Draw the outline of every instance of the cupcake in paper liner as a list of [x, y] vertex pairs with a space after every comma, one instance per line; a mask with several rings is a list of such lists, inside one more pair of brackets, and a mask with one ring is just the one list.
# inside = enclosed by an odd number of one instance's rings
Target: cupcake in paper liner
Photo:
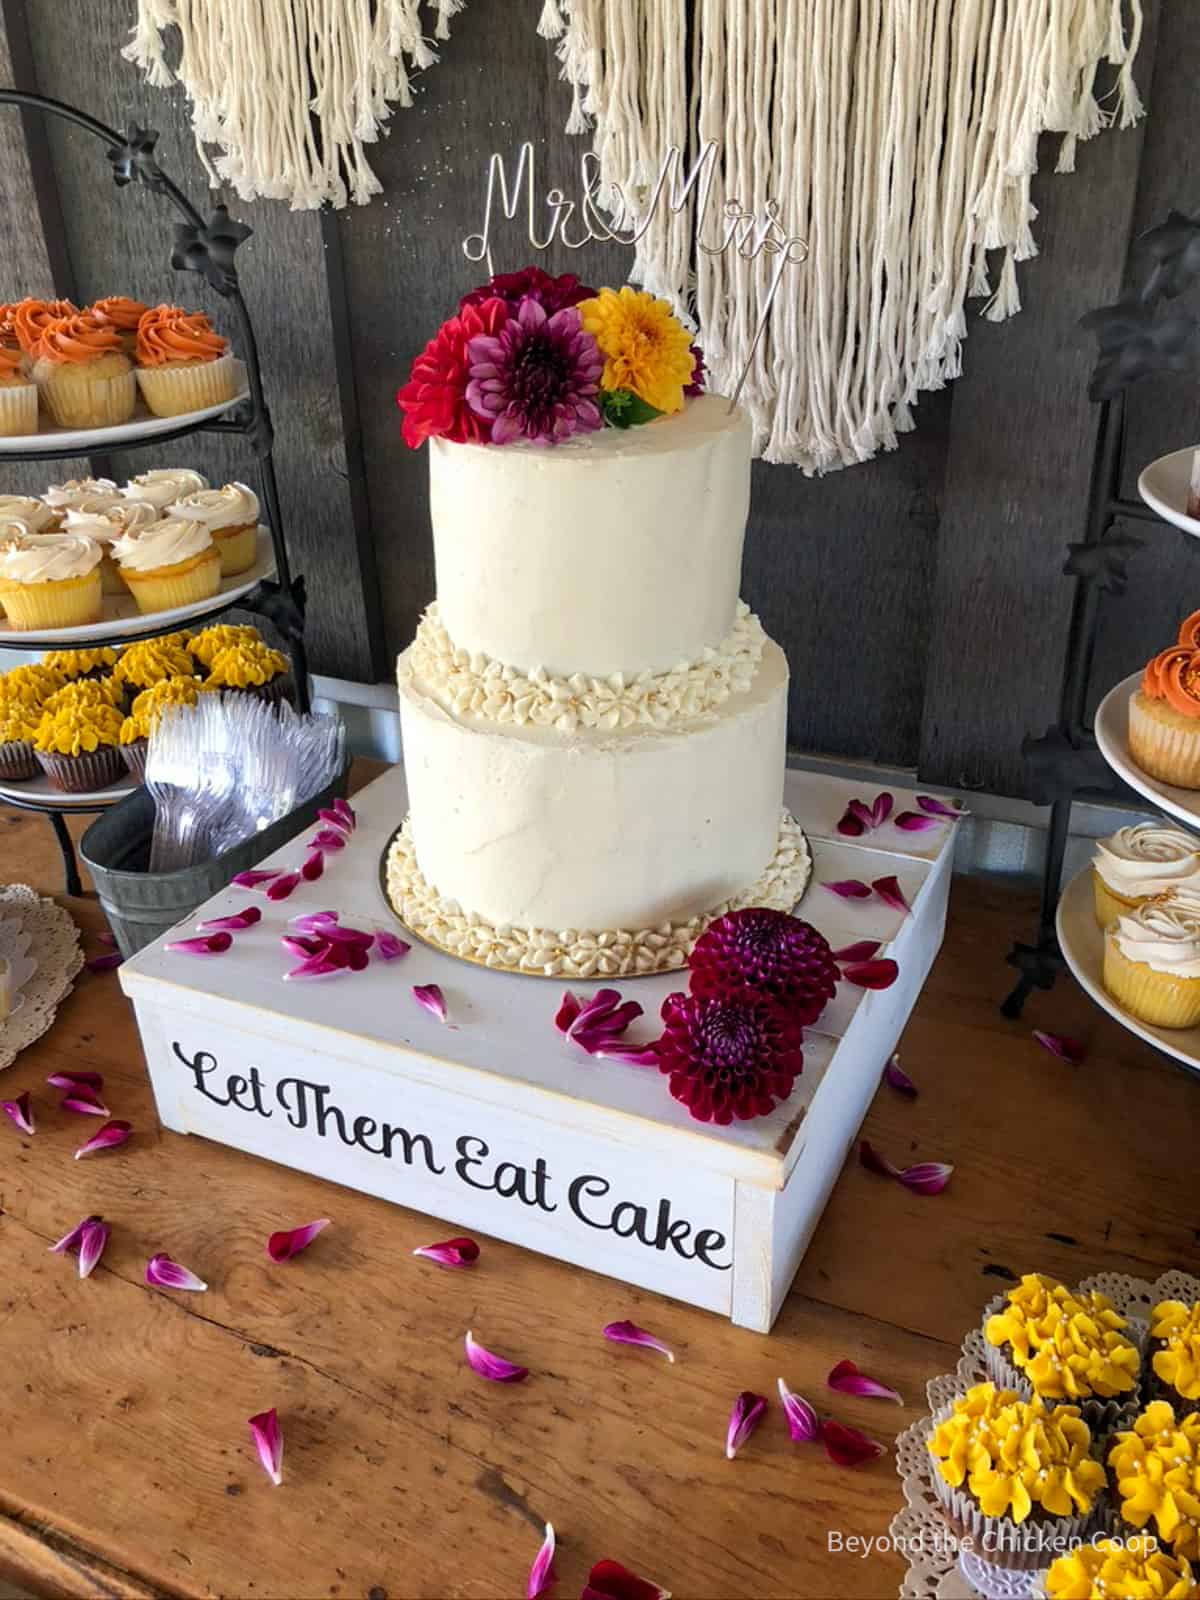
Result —
[[206, 670], [211, 670], [212, 664], [218, 654], [231, 646], [249, 644], [266, 644], [257, 627], [245, 624], [215, 623], [192, 635], [188, 644], [189, 651]]
[[239, 386], [237, 366], [224, 338], [215, 332], [204, 313], [188, 313], [179, 307], [160, 305], [144, 313], [138, 327], [136, 350], [136, 380], [149, 411], [160, 417], [179, 415], [235, 399]]
[[1092, 864], [1092, 877], [1097, 923], [1105, 928], [1122, 915], [1136, 910], [1142, 905], [1182, 887], [1200, 890], [1200, 839], [1195, 835], [1161, 821], [1144, 821], [1118, 830], [1113, 836], [1096, 842]]
[[117, 334], [126, 355], [132, 358], [135, 353], [138, 326], [142, 317], [148, 309], [142, 302], [115, 294], [95, 301], [86, 309]]
[[221, 556], [223, 578], [239, 575], [254, 566], [257, 552], [258, 498], [248, 486], [234, 481], [218, 489], [205, 489], [183, 496], [166, 508], [165, 515], [199, 521], [207, 527]]
[[38, 390], [30, 374], [26, 357], [19, 349], [0, 343], [0, 434], [7, 436], [34, 434], [38, 431]]
[[0, 780], [11, 782], [26, 781], [37, 776], [40, 770], [33, 743], [40, 717], [38, 709], [15, 700], [0, 702]]
[[199, 523], [164, 518], [119, 537], [112, 546], [113, 554], [141, 612], [148, 614], [194, 604], [214, 597], [221, 584], [220, 557], [207, 530]]
[[84, 793], [109, 787], [121, 778], [124, 768], [118, 747], [123, 718], [116, 708], [108, 704], [92, 704], [79, 700], [44, 712], [35, 734], [34, 745], [38, 761], [52, 784], [65, 792]]
[[5, 326], [11, 329], [11, 338], [31, 361], [35, 358], [37, 349], [43, 334], [50, 324], [76, 314], [79, 308], [67, 300], [46, 301], [35, 297], [27, 297], [21, 301], [5, 306]]
[[98, 568], [103, 555], [99, 545], [90, 539], [64, 532], [22, 536], [0, 541], [0, 598], [12, 627], [17, 631], [85, 625], [99, 621], [102, 607], [102, 587]]
[[137, 394], [132, 365], [113, 329], [86, 313], [78, 313], [47, 324], [35, 350], [33, 374], [43, 402], [57, 425], [70, 428], [87, 428], [124, 423], [133, 415]]
[[987, 1382], [976, 1385], [934, 1413], [927, 1448], [932, 1458], [931, 1484], [954, 1535], [970, 1539], [973, 1555], [1000, 1571], [1038, 1571], [1102, 1527], [1106, 1508], [1104, 1467], [1093, 1453], [1092, 1433], [1076, 1407], [1022, 1399], [1015, 1391]]
[[191, 679], [196, 678], [196, 664], [186, 633], [174, 633], [136, 642], [123, 651], [113, 674], [134, 696], [166, 680]]
[[203, 688], [198, 679], [190, 676], [165, 677], [138, 694], [133, 703], [129, 715], [122, 724], [120, 735], [120, 752], [127, 768], [139, 783], [144, 782], [149, 740], [158, 719], [168, 706], [195, 704]]
[[1159, 653], [1146, 665], [1139, 688], [1129, 702], [1128, 735], [1130, 752], [1135, 762], [1151, 777], [1178, 787], [1200, 788], [1200, 612], [1194, 612], [1180, 626], [1176, 644]]
[[157, 520], [157, 512], [145, 502], [121, 501], [103, 510], [88, 510], [68, 508], [65, 513], [65, 530], [90, 538], [99, 544], [103, 553], [100, 568], [102, 587], [106, 594], [128, 595], [129, 589], [113, 553], [115, 542], [125, 535], [145, 528]]
[[1123, 1009], [1139, 1021], [1165, 1028], [1191, 1028], [1200, 1023], [1200, 890], [1179, 888], [1160, 901], [1151, 902], [1120, 916], [1105, 934], [1102, 976], [1104, 987]]
[[1179, 1415], [1200, 1410], [1200, 1302], [1189, 1304], [1176, 1300], [1166, 1300], [1153, 1307], [1150, 1324], [1150, 1362], [1155, 1396], [1169, 1402]]
[[276, 704], [290, 696], [290, 680], [287, 656], [261, 642], [241, 642], [227, 646], [213, 656], [205, 688], [249, 693], [269, 703]]
[[1181, 1415], [1165, 1400], [1155, 1400], [1133, 1419], [1129, 1428], [1118, 1433], [1110, 1443], [1106, 1458], [1117, 1511], [1116, 1533], [1144, 1531], [1177, 1555], [1193, 1563], [1200, 1558], [1200, 1412], [1192, 1410]]
[[1033, 1600], [1150, 1600], [1195, 1600], [1200, 1594], [1200, 1583], [1189, 1560], [1163, 1548], [1155, 1538], [1101, 1538], [1057, 1558], [1048, 1570], [1037, 1579], [1032, 1592]]

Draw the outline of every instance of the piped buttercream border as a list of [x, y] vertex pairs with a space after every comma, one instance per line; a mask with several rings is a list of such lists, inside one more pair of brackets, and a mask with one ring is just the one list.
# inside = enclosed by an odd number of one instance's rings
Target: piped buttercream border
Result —
[[709, 715], [733, 695], [749, 690], [768, 641], [758, 617], [740, 600], [734, 625], [725, 639], [694, 662], [683, 662], [663, 673], [613, 674], [602, 679], [579, 673], [568, 677], [553, 676], [540, 667], [528, 672], [456, 646], [441, 621], [436, 601], [422, 616], [405, 668], [457, 715], [472, 715], [500, 723], [541, 725], [569, 733], [581, 728], [609, 731], [641, 725], [660, 727]]
[[732, 910], [759, 905], [790, 912], [801, 898], [811, 873], [811, 857], [804, 833], [788, 811], [783, 810], [775, 855], [761, 876], [746, 891], [689, 920], [636, 931], [554, 931], [508, 926], [498, 927], [443, 897], [425, 881], [417, 865], [409, 818], [393, 838], [385, 854], [384, 885], [390, 904], [405, 926], [423, 940], [462, 959], [498, 970], [542, 977], [577, 979], [641, 976], [681, 968], [708, 923]]

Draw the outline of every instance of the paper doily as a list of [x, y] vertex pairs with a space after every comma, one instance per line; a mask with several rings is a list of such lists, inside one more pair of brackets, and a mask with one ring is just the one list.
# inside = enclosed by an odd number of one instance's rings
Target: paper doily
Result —
[[24, 991], [37, 968], [36, 959], [29, 954], [32, 937], [18, 917], [0, 917], [0, 956], [8, 965], [10, 992], [8, 1021], [20, 1010], [24, 1003]]
[[20, 924], [22, 944], [28, 935], [23, 968], [33, 962], [34, 969], [21, 986], [22, 1003], [0, 1026], [0, 1069], [11, 1065], [20, 1051], [43, 1035], [53, 1022], [58, 1007], [84, 963], [77, 927], [68, 912], [27, 886], [17, 884], [0, 888], [0, 924]]
[[[932, 1486], [933, 1461], [925, 1447], [935, 1413], [972, 1385], [990, 1380], [981, 1329], [975, 1327], [965, 1336], [956, 1372], [932, 1378], [927, 1385], [929, 1412], [903, 1432], [896, 1442], [896, 1463], [906, 1503], [889, 1524], [893, 1548], [909, 1562], [899, 1593], [902, 1600], [1025, 1600], [1040, 1593], [1037, 1573], [1016, 1571], [1004, 1573], [970, 1553], [960, 1555]], [[1164, 1299], [1178, 1299], [1190, 1304], [1200, 1300], [1200, 1278], [1172, 1269], [1152, 1281], [1105, 1272], [1083, 1279], [1078, 1288], [1106, 1294], [1120, 1314], [1148, 1323], [1153, 1306]]]

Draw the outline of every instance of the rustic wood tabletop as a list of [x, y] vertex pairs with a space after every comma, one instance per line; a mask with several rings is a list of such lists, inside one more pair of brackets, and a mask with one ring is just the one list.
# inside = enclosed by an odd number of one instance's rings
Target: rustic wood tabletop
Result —
[[[410, 1252], [455, 1230], [432, 1219], [218, 1146], [158, 1130], [133, 1020], [115, 974], [82, 974], [51, 1031], [0, 1078], [4, 1099], [30, 1090], [39, 1122], [34, 1138], [0, 1126], [0, 1577], [35, 1595], [253, 1597], [257, 1600], [521, 1596], [547, 1520], [558, 1530], [558, 1596], [578, 1595], [592, 1561], [611, 1556], [688, 1600], [812, 1600], [895, 1595], [905, 1564], [895, 1555], [845, 1546], [884, 1535], [901, 1498], [891, 1453], [863, 1469], [837, 1468], [817, 1444], [791, 1444], [778, 1405], [733, 1462], [723, 1452], [730, 1403], [745, 1388], [774, 1398], [779, 1376], [818, 1407], [888, 1443], [923, 1410], [925, 1380], [953, 1368], [961, 1338], [990, 1296], [1022, 1272], [1038, 1269], [1072, 1280], [1103, 1268], [1151, 1276], [1172, 1265], [1196, 1270], [1200, 1212], [1194, 1179], [1200, 1084], [1102, 1016], [1067, 978], [1011, 1023], [995, 1007], [1009, 980], [1002, 956], [1032, 905], [1015, 891], [964, 878], [956, 883], [945, 947], [902, 1043], [902, 1062], [921, 1090], [913, 1102], [881, 1086], [864, 1131], [892, 1160], [952, 1160], [956, 1173], [941, 1196], [917, 1197], [849, 1161], [771, 1337], [486, 1238], [473, 1272], [445, 1272]], [[45, 1075], [74, 1068], [103, 1072], [107, 1105], [136, 1130], [125, 1147], [77, 1164], [71, 1154], [95, 1125], [60, 1111]], [[44, 819], [0, 810], [0, 879], [58, 891], [58, 856]], [[46, 1247], [89, 1212], [112, 1223], [107, 1253], [88, 1281]], [[282, 1487], [274, 1488], [254, 1457], [246, 1419], [275, 1406], [286, 1436]], [[465, 1329], [533, 1371], [523, 1385], [486, 1384], [463, 1363]], [[844, 1357], [900, 1391], [904, 1406], [829, 1393], [824, 1377]], [[268, 1232], [323, 1216], [334, 1222], [304, 1257], [275, 1266], [263, 1250]], [[624, 1317], [649, 1327], [677, 1349], [677, 1364], [600, 1338], [603, 1324]], [[164, 1250], [209, 1281], [202, 1296], [147, 1287], [143, 1267]], [[1087, 1041], [1085, 1063], [1068, 1066], [1032, 1040], [1035, 1025]], [[95, 954], [103, 921], [94, 897], [67, 903]]]

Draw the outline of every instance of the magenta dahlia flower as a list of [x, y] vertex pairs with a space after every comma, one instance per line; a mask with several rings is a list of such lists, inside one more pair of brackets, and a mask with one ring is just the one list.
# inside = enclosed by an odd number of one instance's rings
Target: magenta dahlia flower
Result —
[[835, 993], [840, 971], [827, 940], [809, 923], [778, 910], [757, 907], [732, 912], [711, 923], [694, 946], [689, 962], [691, 992], [699, 996], [722, 996], [730, 990], [746, 987], [770, 994], [786, 1006], [797, 1023], [811, 1027]]
[[801, 1025], [793, 1014], [770, 995], [749, 989], [731, 990], [720, 996], [672, 994], [662, 1004], [664, 1031], [656, 1046], [660, 1071], [669, 1076], [669, 1091], [698, 1120], [722, 1124], [767, 1114], [790, 1094], [803, 1065]]
[[472, 412], [490, 424], [492, 443], [499, 445], [521, 438], [534, 442], [556, 442], [580, 432], [600, 429], [603, 420], [596, 400], [603, 363], [595, 339], [583, 329], [578, 309], [565, 308], [550, 315], [536, 299], [528, 295], [497, 333], [472, 339], [468, 347], [469, 378], [465, 395]]
[[581, 283], [576, 275], [568, 273], [553, 277], [537, 266], [531, 266], [516, 272], [496, 274], [487, 283], [472, 290], [462, 297], [460, 307], [479, 305], [496, 295], [508, 302], [515, 312], [523, 298], [532, 295], [550, 315], [567, 307], [573, 307], [585, 300], [596, 297], [597, 290]]
[[704, 392], [707, 375], [706, 365], [700, 345], [692, 344], [689, 349], [693, 357], [693, 368], [691, 377], [688, 384], [684, 386], [683, 392], [685, 397], [696, 397]]

